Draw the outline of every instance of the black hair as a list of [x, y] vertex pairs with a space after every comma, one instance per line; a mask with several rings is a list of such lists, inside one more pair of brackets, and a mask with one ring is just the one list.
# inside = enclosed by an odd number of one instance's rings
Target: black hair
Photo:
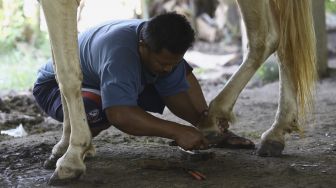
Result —
[[166, 49], [172, 53], [178, 54], [182, 54], [186, 52], [188, 48], [192, 46], [192, 45], [195, 40], [195, 33], [187, 19], [182, 15], [178, 14], [174, 12], [170, 12], [161, 14], [154, 17], [144, 24], [142, 31], [141, 38], [152, 51], [157, 52], [161, 51], [162, 49]]

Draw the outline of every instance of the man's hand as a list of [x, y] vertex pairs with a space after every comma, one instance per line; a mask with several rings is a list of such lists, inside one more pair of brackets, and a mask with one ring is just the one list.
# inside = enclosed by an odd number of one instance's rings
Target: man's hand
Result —
[[176, 136], [175, 140], [177, 144], [178, 145], [184, 149], [187, 150], [204, 149], [208, 148], [209, 143], [208, 141], [202, 134], [199, 130], [193, 127], [185, 126], [183, 126], [177, 133], [176, 131]]

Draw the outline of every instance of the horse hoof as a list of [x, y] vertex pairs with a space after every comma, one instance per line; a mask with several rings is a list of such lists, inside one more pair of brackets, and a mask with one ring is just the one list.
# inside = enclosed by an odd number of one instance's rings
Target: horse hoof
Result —
[[226, 132], [220, 133], [210, 133], [205, 136], [208, 140], [209, 141], [211, 146], [215, 148], [221, 148], [240, 149], [255, 149], [255, 144], [250, 140], [246, 138], [239, 136], [232, 132], [227, 130]]
[[282, 154], [283, 149], [284, 151], [284, 144], [281, 143], [277, 141], [264, 141], [266, 142], [262, 142], [261, 146], [258, 148], [257, 153], [259, 156], [266, 157], [280, 157]]
[[44, 162], [43, 167], [48, 170], [55, 169], [56, 167], [57, 159], [58, 161], [59, 157], [57, 157], [54, 155], [50, 155], [50, 157]]
[[78, 180], [80, 177], [82, 173], [79, 171], [74, 173], [74, 175], [68, 178], [65, 178], [61, 179], [56, 171], [55, 171], [51, 177], [50, 178], [48, 182], [48, 185], [53, 186], [61, 186], [69, 183], [75, 180]]

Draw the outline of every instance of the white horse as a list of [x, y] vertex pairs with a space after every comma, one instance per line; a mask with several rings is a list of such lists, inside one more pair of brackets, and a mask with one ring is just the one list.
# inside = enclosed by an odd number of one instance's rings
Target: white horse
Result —
[[[315, 41], [310, 0], [237, 0], [246, 26], [249, 50], [246, 58], [243, 63], [216, 98], [210, 104], [209, 115], [199, 128], [206, 134], [219, 132], [219, 126], [234, 121], [234, 116], [232, 110], [240, 93], [260, 66], [272, 53], [277, 52], [279, 58], [280, 78], [280, 95], [279, 104], [275, 120], [271, 128], [262, 134], [261, 143], [258, 154], [264, 156], [279, 156], [284, 148], [284, 134], [299, 130], [299, 124], [312, 103], [314, 84], [316, 78], [315, 57]], [[81, 90], [82, 75], [79, 63], [77, 36], [77, 9], [81, 0], [40, 0], [46, 19], [48, 27], [58, 83], [61, 91], [64, 114], [63, 132], [61, 140], [55, 145], [47, 162], [51, 162], [57, 160], [56, 169], [49, 182], [53, 184], [77, 178], [85, 172], [85, 165], [83, 161], [87, 154], [94, 154], [95, 150], [91, 143], [91, 136], [84, 111]]]

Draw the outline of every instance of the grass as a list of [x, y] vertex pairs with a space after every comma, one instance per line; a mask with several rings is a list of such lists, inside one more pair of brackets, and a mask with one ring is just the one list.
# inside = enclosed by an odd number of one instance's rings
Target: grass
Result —
[[49, 44], [45, 43], [47, 44], [42, 45], [39, 49], [33, 47], [26, 44], [21, 44], [17, 45], [17, 48], [10, 50], [5, 53], [0, 53], [0, 91], [9, 90], [21, 91], [30, 89], [32, 87], [37, 75], [37, 71], [41, 65], [45, 63], [50, 56], [50, 49]]

